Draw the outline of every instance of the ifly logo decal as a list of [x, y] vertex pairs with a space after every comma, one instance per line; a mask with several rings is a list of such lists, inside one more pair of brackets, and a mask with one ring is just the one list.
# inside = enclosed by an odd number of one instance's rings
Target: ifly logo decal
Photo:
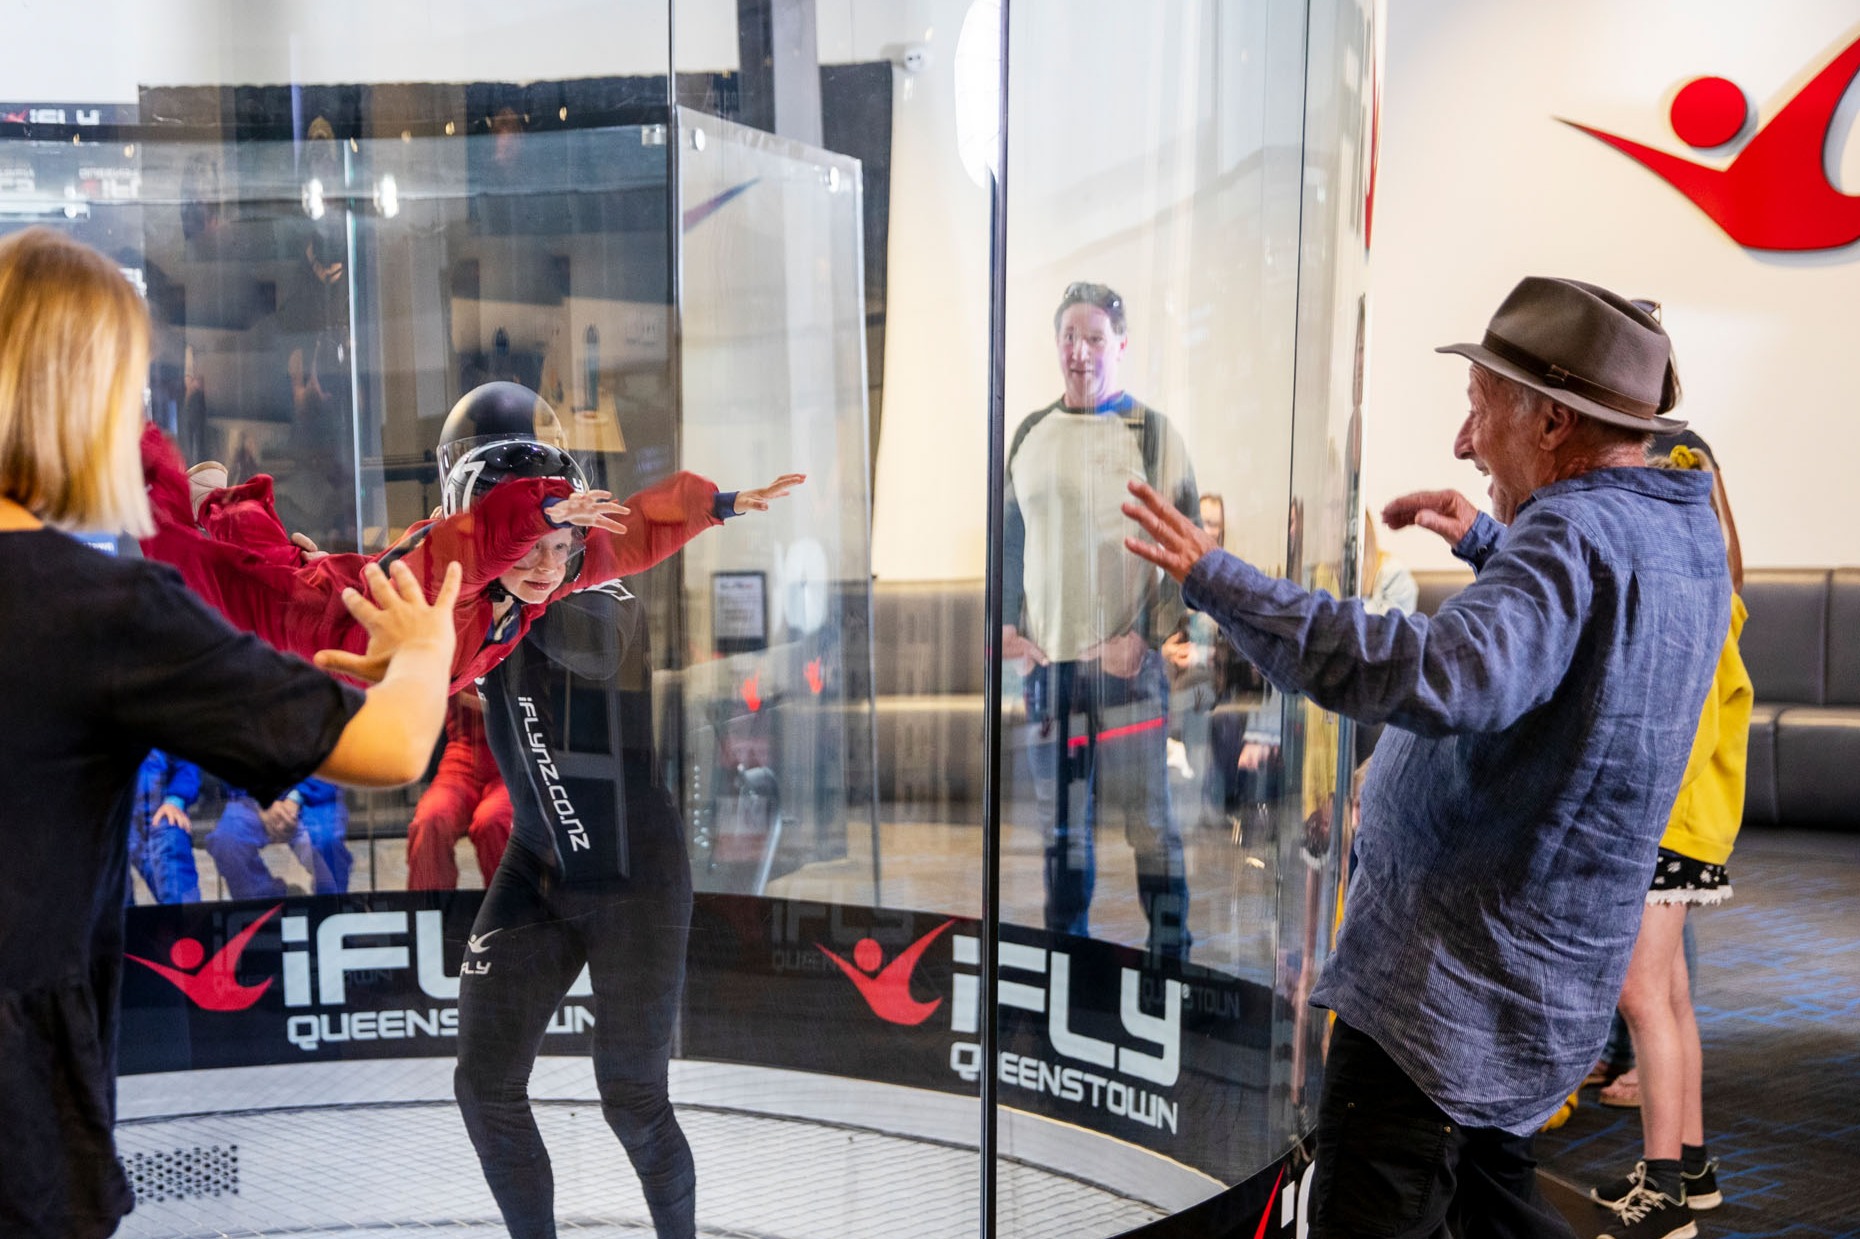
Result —
[[[1187, 996], [1184, 984], [1174, 979], [1163, 980], [1160, 1015], [1142, 1010], [1143, 972], [1137, 968], [1119, 968], [1119, 1036], [1114, 1040], [1089, 1034], [1074, 1025], [1077, 1014], [1072, 997], [1070, 952], [1003, 942], [999, 946], [997, 996], [1000, 1007], [1045, 1016], [1045, 1035], [1055, 1057], [1000, 1052], [995, 1067], [1000, 1083], [1090, 1107], [1173, 1133], [1178, 1127], [1178, 1103], [1131, 1080], [1168, 1089], [1179, 1078], [1181, 1055], [1181, 1011]], [[959, 1035], [978, 1033], [981, 986], [979, 939], [959, 934], [952, 939], [956, 971], [951, 1008], [951, 1029]], [[979, 1043], [959, 1040], [951, 1046], [950, 1068], [967, 1083], [979, 1079], [982, 1061]]]
[[278, 904], [250, 924], [208, 959], [202, 944], [194, 938], [179, 938], [170, 949], [171, 966], [132, 955], [128, 958], [152, 970], [175, 986], [192, 1002], [204, 1010], [220, 1012], [245, 1010], [254, 1005], [270, 987], [273, 978], [268, 977], [258, 985], [243, 985], [237, 979], [238, 962], [249, 942], [262, 926], [279, 912], [282, 906]]
[[[1860, 239], [1860, 195], [1843, 194], [1832, 182], [1827, 171], [1827, 147], [1837, 109], [1860, 68], [1860, 38], [1853, 40], [1778, 109], [1722, 167], [1711, 166], [1570, 120], [1563, 121], [1634, 159], [1677, 189], [1740, 245], [1759, 250], [1814, 251], [1841, 248]], [[1672, 127], [1679, 139], [1695, 149], [1710, 150], [1730, 144], [1749, 128], [1750, 108], [1741, 87], [1721, 76], [1703, 76], [1688, 82], [1675, 93], [1669, 110]]]
[[[340, 912], [319, 917], [291, 914], [278, 919], [285, 1035], [300, 1050], [310, 1052], [329, 1042], [389, 1041], [456, 1036], [461, 975], [487, 973], [490, 963], [481, 959], [500, 927], [469, 937], [458, 975], [446, 971], [443, 913], [431, 910]], [[199, 941], [183, 937], [170, 950], [171, 965], [129, 955], [177, 987], [196, 1007], [215, 1012], [239, 1012], [251, 1008], [271, 989], [276, 976], [248, 986], [237, 981], [238, 962], [256, 934], [282, 910], [279, 904], [258, 917], [208, 960]], [[591, 1009], [571, 1001], [555, 1012], [546, 1030], [553, 1034], [581, 1034], [594, 1027]], [[570, 1000], [592, 996], [591, 978], [585, 966], [565, 995]], [[370, 989], [369, 1009], [348, 1010], [357, 981]]]
[[[324, 916], [315, 927], [313, 952], [309, 918], [291, 915], [280, 922], [283, 947], [283, 998], [286, 1009], [347, 1007], [350, 974], [372, 977], [412, 970], [419, 994], [428, 1000], [453, 1001], [460, 993], [460, 976], [446, 973], [443, 952], [443, 917], [437, 910], [423, 910], [413, 913], [410, 946], [408, 913], [399, 911], [347, 912]], [[287, 1020], [287, 1038], [306, 1053], [325, 1043], [456, 1036], [457, 1007], [429, 1004], [423, 1006], [357, 1011], [340, 1010], [291, 1014]], [[549, 1033], [581, 1033], [593, 1027], [593, 1014], [585, 1005], [569, 1004], [555, 1012], [547, 1029]], [[473, 967], [472, 955], [482, 953], [498, 928], [470, 938], [460, 974], [488, 972], [488, 967]], [[566, 995], [583, 998], [592, 994], [591, 979], [585, 966]]]
[[[1294, 1239], [1307, 1239], [1311, 1217], [1310, 1196], [1317, 1163], [1313, 1161], [1306, 1164], [1296, 1182], [1286, 1182], [1289, 1165], [1281, 1164], [1253, 1239], [1264, 1239], [1269, 1232], [1280, 1235], [1290, 1231]], [[1277, 1227], [1273, 1225], [1277, 1213]]]
[[911, 944], [888, 965], [883, 965], [883, 949], [872, 937], [865, 937], [855, 944], [851, 964], [823, 945], [815, 944], [846, 975], [875, 1015], [888, 1022], [905, 1026], [921, 1025], [942, 1005], [941, 997], [927, 1003], [914, 999], [910, 992], [911, 977], [927, 948], [954, 923], [952, 918]]

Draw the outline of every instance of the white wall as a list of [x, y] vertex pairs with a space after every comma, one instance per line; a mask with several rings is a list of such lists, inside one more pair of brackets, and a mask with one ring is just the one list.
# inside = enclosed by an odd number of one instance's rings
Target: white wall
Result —
[[[0, 51], [0, 96], [23, 102], [135, 102], [138, 85], [512, 81], [664, 72], [668, 24], [664, 0], [221, 0], [19, 0], [9, 8], [6, 40]], [[736, 61], [734, 25], [722, 39], [716, 22], [702, 19], [720, 0], [678, 0], [692, 17], [681, 23], [680, 62]]]
[[987, 194], [964, 172], [956, 141], [953, 58], [967, 0], [907, 0], [891, 4], [885, 21], [874, 20], [870, 5], [848, 5], [845, 20], [831, 20], [823, 3], [819, 19], [823, 45], [842, 37], [848, 60], [873, 59], [894, 42], [917, 41], [931, 48], [933, 62], [920, 74], [895, 71], [882, 429], [874, 475], [873, 568], [878, 577], [898, 579], [965, 579], [982, 575], [986, 541], [989, 210]]
[[[1437, 344], [1477, 338], [1501, 297], [1524, 274], [1568, 275], [1662, 302], [1687, 393], [1681, 412], [1721, 455], [1749, 566], [1860, 564], [1860, 526], [1851, 497], [1860, 437], [1851, 373], [1860, 286], [1860, 246], [1809, 258], [1742, 250], [1673, 189], [1636, 163], [1554, 118], [1572, 119], [1681, 155], [1694, 155], [1673, 135], [1666, 110], [1677, 87], [1700, 75], [1722, 75], [1741, 85], [1760, 124], [1816, 70], [1860, 33], [1853, 0], [1640, 0], [1568, 0], [1554, 5], [1494, 4], [1487, 0], [1404, 0], [1390, 5], [1374, 237], [1365, 495], [1374, 506], [1408, 489], [1455, 485], [1485, 504], [1483, 479], [1449, 452], [1464, 410], [1465, 362], [1431, 352]], [[1860, 91], [1851, 89], [1828, 150], [1836, 184], [1860, 193], [1860, 145], [1850, 123]], [[1384, 545], [1416, 567], [1454, 563], [1429, 534], [1386, 536]]]
[[[1226, 497], [1230, 547], [1273, 564], [1283, 559], [1291, 457], [1292, 340], [1298, 279], [1300, 170], [1297, 149], [1304, 102], [1302, 5], [1281, 0], [1177, 0], [1158, 22], [1155, 10], [1117, 0], [1021, 0], [1014, 8], [1008, 185], [1006, 404], [1007, 430], [1060, 394], [1051, 316], [1065, 286], [1076, 279], [1110, 284], [1126, 299], [1131, 340], [1121, 379], [1126, 389], [1164, 412], [1186, 439], [1201, 488]], [[977, 578], [985, 565], [988, 260], [988, 200], [958, 158], [953, 44], [968, 0], [913, 5], [895, 24], [871, 22], [858, 8], [861, 37], [843, 44], [854, 59], [868, 59], [907, 39], [924, 42], [933, 56], [924, 73], [900, 76], [894, 121], [883, 430], [877, 459], [873, 562], [881, 579]]]

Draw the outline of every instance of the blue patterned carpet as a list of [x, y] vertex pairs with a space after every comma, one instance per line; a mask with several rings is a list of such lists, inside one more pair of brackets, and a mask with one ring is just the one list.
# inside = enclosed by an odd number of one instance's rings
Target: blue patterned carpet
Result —
[[[1730, 867], [1736, 897], [1726, 905], [1693, 913], [1701, 960], [1695, 991], [1703, 1043], [1706, 1132], [1726, 1198], [1725, 1206], [1697, 1217], [1701, 1239], [1860, 1237], [1860, 835], [1753, 828], [1742, 836]], [[1639, 1111], [1602, 1108], [1590, 1088], [1566, 1127], [1540, 1137], [1537, 1147], [1544, 1171], [1581, 1189], [1629, 1170], [1641, 1154]]]

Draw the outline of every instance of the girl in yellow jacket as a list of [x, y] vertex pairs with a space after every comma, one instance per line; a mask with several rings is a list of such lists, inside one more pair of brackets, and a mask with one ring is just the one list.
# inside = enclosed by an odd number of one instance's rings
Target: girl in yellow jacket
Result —
[[[1645, 1157], [1627, 1177], [1593, 1188], [1591, 1197], [1614, 1208], [1630, 1226], [1652, 1206], [1655, 1193], [1699, 1211], [1715, 1208], [1722, 1201], [1703, 1134], [1701, 1045], [1681, 943], [1688, 908], [1722, 902], [1732, 894], [1726, 867], [1741, 822], [1753, 689], [1737, 647], [1747, 610], [1734, 593], [1731, 620], [1679, 793], [1661, 844], [1641, 926], [1619, 1004], [1633, 1038], [1639, 1080]], [[1714, 477], [1713, 505], [1724, 528], [1734, 590], [1741, 592], [1741, 557], [1721, 477]], [[1704, 453], [1681, 445], [1659, 466], [1712, 471]]]

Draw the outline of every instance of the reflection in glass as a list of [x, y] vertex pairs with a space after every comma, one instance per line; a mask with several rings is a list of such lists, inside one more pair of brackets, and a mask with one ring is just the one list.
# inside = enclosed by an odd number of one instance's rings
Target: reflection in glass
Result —
[[1121, 510], [1130, 482], [1148, 483], [1191, 519], [1199, 517], [1199, 500], [1185, 443], [1166, 417], [1126, 393], [1120, 376], [1130, 328], [1121, 296], [1106, 285], [1076, 282], [1066, 286], [1053, 318], [1063, 396], [1019, 423], [1006, 456], [1005, 544], [1003, 550], [1003, 657], [1019, 663], [1026, 713], [1026, 755], [1041, 828], [1046, 930], [1087, 937], [1097, 873], [1096, 836], [1099, 819], [1120, 827], [1133, 852], [1147, 951], [1166, 958], [1187, 958], [1192, 940], [1182, 844], [1168, 783], [1168, 678], [1160, 648], [1185, 618], [1178, 586], [1123, 549], [1128, 523]]
[[[1012, 112], [1000, 115], [996, 5], [938, 2], [932, 23], [822, 5], [820, 37], [871, 63], [785, 66], [821, 76], [828, 143], [857, 130], [863, 164], [737, 124], [745, 81], [729, 12], [679, 0], [679, 94], [725, 116], [666, 109], [664, 4], [588, 12], [597, 79], [579, 83], [513, 52], [507, 84], [252, 88], [294, 116], [287, 132], [161, 132], [119, 144], [6, 138], [0, 184], [7, 224], [44, 216], [107, 251], [147, 290], [156, 328], [149, 406], [207, 487], [271, 475], [282, 526], [335, 553], [381, 554], [443, 506], [441, 424], [462, 394], [497, 380], [540, 394], [588, 485], [633, 497], [688, 468], [731, 489], [805, 472], [805, 485], [613, 588], [561, 601], [455, 709], [433, 777], [410, 790], [253, 804], [237, 790], [164, 768], [145, 784], [132, 851], [147, 954], [193, 970], [250, 929], [238, 976], [261, 995], [244, 1015], [188, 1009], [163, 980], [131, 969], [129, 1161], [183, 1148], [248, 1150], [240, 1192], [148, 1204], [138, 1233], [496, 1220], [508, 1209], [684, 1226], [693, 1163], [702, 1225], [781, 1234], [877, 1233], [903, 1210], [927, 1233], [975, 1233], [977, 1091], [987, 1070], [1003, 1103], [996, 1217], [1001, 1234], [1119, 1233], [1276, 1167], [1304, 1129], [1322, 1066], [1325, 1022], [1302, 1004], [1327, 947], [1344, 855], [1347, 733], [1263, 682], [1173, 589], [1121, 550], [1123, 486], [1151, 482], [1235, 552], [1311, 585], [1356, 591], [1349, 330], [1360, 332], [1362, 6], [1196, 1], [1162, 24], [1111, 0], [1015, 3]], [[981, 565], [989, 551], [1018, 562], [1004, 678], [1000, 970], [983, 976], [980, 934], [986, 648]], [[1004, 479], [981, 479], [987, 184], [1003, 122], [1010, 139]], [[535, 863], [563, 846], [552, 786], [612, 843], [600, 880], [568, 891]], [[880, 381], [895, 457], [877, 470], [909, 529], [875, 585], [870, 534]], [[975, 509], [996, 482], [1019, 511], [1019, 547], [981, 547]], [[269, 1169], [268, 1147], [309, 1158], [344, 1200]], [[258, 1109], [327, 1087], [329, 1111], [267, 1126]], [[537, 1176], [521, 1078], [560, 1176], [553, 1201]], [[356, 1132], [365, 1107], [394, 1156], [377, 1173]], [[983, 1062], [982, 995], [1000, 1000], [995, 1062]], [[526, 700], [558, 781], [535, 782]], [[276, 1074], [260, 1095], [233, 1090], [232, 1069]], [[533, 922], [554, 954], [508, 951]], [[615, 1137], [666, 1190], [643, 1192]], [[477, 963], [526, 983], [478, 985]], [[806, 1176], [844, 1164], [845, 1191]], [[460, 1100], [487, 1174], [460, 1138]], [[304, 35], [312, 59], [343, 50]]]
[[[687, 465], [709, 475], [762, 481], [787, 472], [807, 475], [792, 499], [734, 539], [696, 544], [684, 558], [686, 639], [693, 661], [684, 678], [689, 799], [700, 889], [780, 893], [784, 875], [836, 863], [833, 897], [847, 903], [876, 903], [878, 860], [871, 784], [854, 785], [850, 772], [871, 769], [871, 659], [864, 343], [859, 180], [856, 163], [701, 114], [683, 112], [680, 129], [689, 139], [679, 153], [681, 443]], [[729, 616], [711, 582], [730, 580], [733, 599], [752, 598], [759, 631], [719, 627]]]
[[[1351, 214], [1354, 162], [1363, 150], [1350, 64], [1366, 63], [1365, 15], [1359, 6], [1188, 4], [1161, 26], [1115, 6], [1032, 3], [1012, 7], [1008, 140], [1006, 527], [1002, 651], [1009, 692], [1004, 692], [1003, 925], [1003, 962], [1001, 1104], [1111, 1134], [1178, 1172], [1191, 1199], [1246, 1180], [1284, 1155], [1307, 1125], [1325, 1028], [1304, 1006], [1335, 912], [1339, 775], [1347, 742], [1334, 717], [1275, 691], [1157, 574], [1121, 548], [1134, 527], [1117, 513], [1129, 482], [1144, 481], [1236, 555], [1337, 593], [1351, 570], [1341, 441], [1348, 387], [1313, 381], [1351, 363], [1350, 338], [1332, 307], [1360, 291], [1360, 214]], [[1038, 963], [1044, 1019], [1006, 995]], [[1043, 578], [1063, 581], [1064, 609], [1042, 611]], [[1181, 908], [1181, 930], [1172, 937], [1157, 909]]]

